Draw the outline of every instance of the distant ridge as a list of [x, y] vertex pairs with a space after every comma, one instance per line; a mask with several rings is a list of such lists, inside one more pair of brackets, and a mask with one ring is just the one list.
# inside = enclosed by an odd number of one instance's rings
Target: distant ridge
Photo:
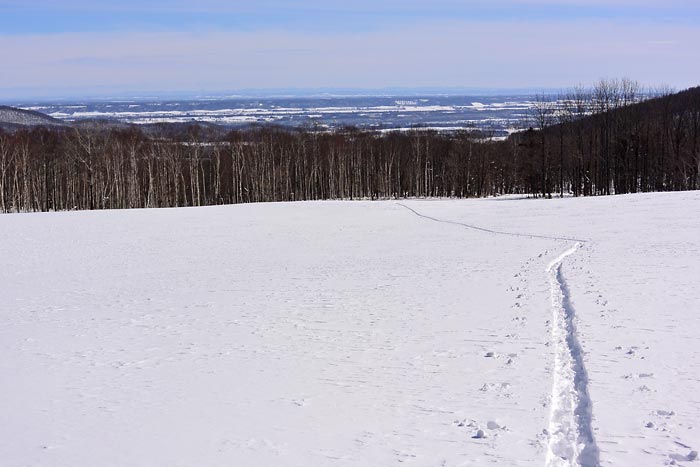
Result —
[[37, 111], [27, 110], [6, 106], [0, 106], [0, 128], [5, 129], [15, 129], [23, 127], [46, 126], [58, 127], [59, 126], [65, 126], [65, 124], [59, 120]]

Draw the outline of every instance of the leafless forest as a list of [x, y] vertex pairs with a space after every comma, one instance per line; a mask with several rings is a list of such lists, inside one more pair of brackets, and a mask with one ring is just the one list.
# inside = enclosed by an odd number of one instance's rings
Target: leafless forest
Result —
[[191, 206], [270, 201], [405, 197], [475, 197], [512, 193], [551, 197], [569, 193], [578, 196], [639, 192], [700, 189], [700, 87], [642, 101], [638, 84], [628, 80], [602, 81], [592, 89], [576, 89], [556, 99], [539, 98], [530, 114], [530, 129], [515, 134], [504, 141], [491, 141], [487, 135], [468, 131], [448, 134], [417, 130], [384, 134], [349, 128], [331, 132], [263, 127], [223, 132], [194, 125], [176, 129], [165, 126], [159, 129], [124, 128], [105, 126], [0, 131], [0, 208], [3, 212]]

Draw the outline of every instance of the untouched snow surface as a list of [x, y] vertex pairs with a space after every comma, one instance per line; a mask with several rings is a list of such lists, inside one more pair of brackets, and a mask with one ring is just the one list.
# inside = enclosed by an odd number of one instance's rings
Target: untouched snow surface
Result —
[[382, 466], [400, 463], [422, 466], [618, 466], [695, 465], [692, 452], [700, 448], [700, 257], [700, 192], [559, 200], [498, 199], [454, 201], [317, 202], [178, 209], [3, 215], [0, 223], [0, 466]]

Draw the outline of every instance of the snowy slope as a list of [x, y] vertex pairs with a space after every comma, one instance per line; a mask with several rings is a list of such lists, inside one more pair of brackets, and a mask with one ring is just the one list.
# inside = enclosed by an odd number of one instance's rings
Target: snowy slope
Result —
[[289, 203], [184, 209], [0, 215], [0, 389], [0, 460], [7, 466], [382, 466], [400, 462], [415, 465], [595, 465], [647, 465], [684, 464], [700, 443], [694, 421], [700, 416], [698, 338], [700, 327], [700, 246], [699, 193], [677, 193], [587, 199]]

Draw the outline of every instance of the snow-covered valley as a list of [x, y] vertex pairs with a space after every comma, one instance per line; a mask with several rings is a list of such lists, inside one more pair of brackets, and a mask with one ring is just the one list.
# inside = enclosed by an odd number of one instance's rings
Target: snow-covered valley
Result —
[[693, 465], [700, 439], [700, 192], [551, 200], [515, 199], [379, 201], [282, 203], [199, 208], [2, 215], [0, 223], [0, 466], [382, 466], [402, 463], [419, 466], [620, 466]]

